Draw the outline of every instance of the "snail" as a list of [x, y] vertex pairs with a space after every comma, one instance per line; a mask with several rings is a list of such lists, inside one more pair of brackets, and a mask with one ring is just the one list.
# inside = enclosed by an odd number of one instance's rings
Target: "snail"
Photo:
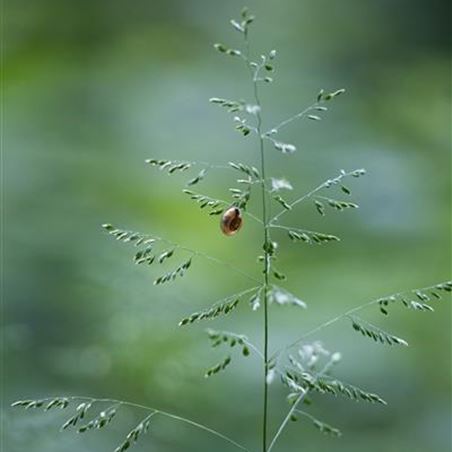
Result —
[[220, 223], [220, 227], [223, 233], [228, 236], [234, 235], [242, 226], [242, 218], [240, 210], [238, 207], [229, 207], [224, 213], [221, 219]]

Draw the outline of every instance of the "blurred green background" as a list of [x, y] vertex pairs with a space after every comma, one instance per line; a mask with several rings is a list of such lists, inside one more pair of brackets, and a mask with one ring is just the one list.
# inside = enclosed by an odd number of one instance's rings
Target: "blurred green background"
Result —
[[[250, 98], [250, 85], [241, 62], [218, 55], [211, 47], [217, 41], [238, 45], [239, 37], [227, 23], [244, 5], [237, 1], [178, 0], [124, 1], [14, 0], [5, 3], [4, 94], [4, 283], [2, 432], [5, 452], [112, 451], [139, 418], [139, 412], [124, 410], [108, 430], [84, 436], [57, 432], [64, 414], [21, 413], [7, 407], [16, 398], [66, 394], [82, 394], [113, 397], [155, 406], [204, 422], [256, 450], [260, 425], [261, 391], [259, 364], [255, 358], [236, 359], [226, 372], [205, 381], [203, 371], [225, 355], [209, 348], [204, 331], [206, 326], [243, 333], [261, 344], [262, 311], [251, 312], [246, 303], [227, 319], [178, 329], [180, 317], [248, 286], [248, 281], [220, 266], [197, 259], [187, 277], [170, 286], [153, 287], [156, 268], [137, 267], [131, 262], [132, 248], [113, 241], [99, 229], [102, 223], [158, 234], [226, 260], [259, 275], [255, 260], [262, 242], [258, 228], [249, 220], [234, 239], [220, 235], [217, 220], [204, 214], [180, 192], [188, 177], [163, 174], [143, 164], [148, 157], [257, 164], [256, 140], [236, 134], [227, 113], [207, 103], [209, 97]], [[282, 250], [279, 266], [288, 276], [287, 286], [310, 305], [307, 311], [273, 306], [271, 310], [272, 349], [347, 308], [387, 294], [449, 279], [450, 269], [450, 2], [446, 0], [354, 0], [342, 1], [311, 0], [253, 1], [247, 3], [258, 18], [251, 35], [256, 51], [279, 50], [274, 84], [263, 87], [264, 119], [267, 127], [310, 104], [319, 89], [347, 88], [321, 122], [297, 122], [281, 135], [300, 149], [295, 155], [285, 156], [267, 147], [270, 175], [287, 177], [296, 188], [291, 197], [309, 190], [343, 169], [366, 168], [369, 175], [350, 184], [361, 209], [319, 217], [308, 202], [286, 217], [284, 223], [340, 235], [343, 241], [322, 247], [292, 244], [281, 234], [274, 235]], [[451, 302], [439, 302], [434, 314], [395, 309], [388, 319], [372, 309], [366, 318], [403, 337], [412, 345], [407, 349], [382, 347], [356, 335], [347, 323], [339, 323], [317, 336], [329, 349], [342, 351], [344, 359], [337, 371], [343, 379], [381, 394], [390, 403], [386, 408], [317, 396], [311, 413], [344, 431], [342, 439], [325, 438], [307, 422], [291, 424], [275, 451], [420, 452], [451, 451], [450, 412]], [[159, 418], [135, 450], [169, 452], [230, 451], [235, 450], [208, 434]], [[236, 175], [226, 172], [208, 176], [199, 191], [224, 198]], [[276, 382], [271, 388], [271, 423], [273, 432], [286, 409], [283, 388]], [[258, 201], [249, 207], [259, 214]]]

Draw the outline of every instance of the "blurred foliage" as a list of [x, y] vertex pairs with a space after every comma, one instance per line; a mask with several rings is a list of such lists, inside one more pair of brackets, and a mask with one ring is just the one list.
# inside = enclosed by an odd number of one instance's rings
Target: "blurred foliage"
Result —
[[[52, 417], [13, 412], [8, 406], [15, 398], [67, 394], [115, 397], [161, 407], [204, 422], [253, 447], [260, 420], [260, 387], [257, 383], [258, 363], [250, 360], [206, 381], [202, 372], [219, 357], [208, 348], [202, 324], [180, 329], [176, 324], [185, 315], [231, 293], [248, 288], [245, 280], [209, 262], [195, 265], [188, 276], [170, 287], [152, 287], [153, 270], [131, 264], [129, 250], [109, 241], [99, 228], [103, 222], [163, 235], [253, 271], [261, 240], [254, 225], [248, 221], [234, 239], [220, 235], [217, 220], [204, 215], [180, 191], [186, 179], [157, 172], [144, 164], [146, 157], [205, 160], [220, 164], [235, 159], [254, 165], [258, 156], [253, 142], [235, 133], [224, 113], [206, 102], [209, 97], [246, 98], [251, 90], [242, 67], [217, 55], [210, 46], [214, 42], [235, 42], [227, 22], [243, 5], [236, 1], [178, 0], [152, 1], [14, 0], [5, 4], [4, 93], [4, 238], [3, 401], [5, 451], [109, 451], [118, 445], [138, 414], [127, 411], [112, 424], [110, 434], [59, 436]], [[450, 4], [447, 0], [371, 1], [284, 0], [280, 3], [252, 0], [248, 5], [259, 17], [252, 36], [255, 50], [279, 49], [275, 83], [265, 89], [263, 100], [268, 126], [310, 104], [319, 89], [347, 88], [324, 122], [296, 123], [285, 134], [300, 149], [295, 156], [284, 156], [268, 147], [272, 176], [287, 177], [301, 194], [343, 169], [367, 168], [369, 174], [353, 188], [361, 210], [320, 218], [309, 205], [297, 208], [288, 223], [341, 235], [343, 241], [320, 247], [292, 244], [283, 235], [274, 237], [287, 247], [278, 266], [285, 269], [289, 287], [310, 305], [301, 312], [273, 306], [271, 324], [273, 345], [281, 345], [307, 329], [353, 305], [400, 290], [429, 285], [450, 277], [450, 257]], [[450, 390], [451, 328], [450, 305], [439, 305], [434, 315], [397, 310], [384, 325], [409, 341], [411, 348], [389, 349], [357, 339], [349, 325], [339, 324], [320, 335], [329, 348], [344, 353], [343, 378], [377, 392], [391, 403], [384, 408], [327, 399], [316, 400], [313, 413], [346, 433], [340, 440], [321, 436], [308, 422], [294, 424], [285, 434], [278, 451], [305, 450], [417, 452], [450, 450]], [[135, 450], [181, 451], [232, 450], [201, 432], [161, 419]], [[261, 311], [253, 313], [243, 305], [229, 319], [212, 323], [260, 341]], [[221, 197], [230, 182], [226, 173], [203, 181], [203, 192]], [[271, 404], [273, 426], [284, 413], [283, 390], [273, 389]], [[377, 309], [371, 321], [380, 321]]]

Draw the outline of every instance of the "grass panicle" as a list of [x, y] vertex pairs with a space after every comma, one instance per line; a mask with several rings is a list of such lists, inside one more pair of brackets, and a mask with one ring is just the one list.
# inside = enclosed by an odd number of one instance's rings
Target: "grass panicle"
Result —
[[[260, 370], [256, 378], [262, 391], [262, 410], [258, 421], [249, 427], [258, 436], [260, 447], [252, 451], [272, 452], [289, 424], [304, 418], [320, 432], [333, 437], [341, 437], [341, 431], [299, 408], [302, 403], [308, 407], [315, 397], [332, 396], [386, 406], [386, 401], [376, 393], [342, 381], [334, 376], [334, 369], [342, 359], [342, 353], [329, 351], [321, 341], [307, 339], [342, 320], [348, 320], [357, 338], [370, 339], [380, 344], [407, 346], [407, 341], [357, 316], [358, 312], [368, 310], [370, 314], [387, 316], [397, 307], [413, 311], [432, 312], [437, 303], [452, 292], [452, 282], [448, 281], [379, 298], [355, 306], [326, 320], [272, 353], [273, 338], [270, 334], [271, 311], [283, 306], [295, 315], [306, 316], [307, 303], [283, 286], [288, 277], [279, 267], [279, 259], [288, 243], [300, 250], [299, 244], [339, 246], [340, 238], [332, 233], [313, 231], [303, 225], [283, 225], [281, 218], [305, 202], [313, 208], [312, 215], [356, 211], [358, 204], [353, 201], [354, 180], [366, 175], [365, 169], [341, 170], [305, 193], [298, 193], [296, 182], [273, 175], [269, 162], [279, 158], [288, 166], [293, 164], [293, 156], [300, 147], [284, 137], [284, 130], [297, 121], [307, 120], [315, 130], [323, 124], [323, 120], [345, 89], [321, 90], [312, 97], [311, 104], [270, 127], [264, 127], [267, 111], [261, 101], [263, 90], [269, 87], [277, 74], [278, 54], [274, 49], [256, 53], [251, 51], [250, 37], [255, 16], [245, 7], [239, 17], [231, 20], [230, 24], [240, 40], [240, 45], [215, 43], [214, 48], [219, 54], [240, 65], [249, 78], [249, 95], [247, 99], [234, 99], [235, 95], [210, 98], [210, 103], [231, 116], [232, 128], [241, 134], [251, 150], [246, 162], [226, 160], [220, 164], [152, 158], [146, 159], [146, 164], [173, 178], [186, 177], [181, 189], [194, 204], [211, 217], [223, 215], [226, 210], [245, 215], [256, 223], [260, 231], [255, 243], [258, 269], [246, 270], [199, 251], [188, 248], [153, 234], [118, 228], [108, 223], [103, 225], [104, 231], [117, 241], [133, 247], [132, 261], [144, 271], [157, 272], [154, 285], [174, 283], [183, 284], [182, 278], [197, 259], [205, 259], [253, 283], [252, 287], [226, 297], [214, 303], [207, 303], [178, 321], [180, 326], [194, 325], [202, 321], [228, 320], [239, 314], [239, 306], [245, 304], [252, 312], [262, 331], [262, 343], [256, 346], [245, 334], [209, 329], [206, 334], [214, 353], [223, 353], [204, 374], [207, 378], [224, 372], [237, 356], [259, 359]], [[113, 422], [119, 428], [117, 413], [125, 406], [141, 412], [143, 416], [138, 424], [125, 430], [125, 437], [113, 452], [123, 452], [130, 449], [148, 433], [152, 435], [154, 417], [162, 417], [191, 426], [205, 432], [239, 450], [251, 452], [249, 448], [205, 425], [169, 412], [133, 402], [77, 396], [64, 396], [41, 399], [24, 399], [13, 403], [12, 407], [45, 412], [59, 410], [65, 415], [61, 429], [84, 432], [107, 429]], [[215, 171], [226, 171], [230, 178], [222, 199], [198, 192], [196, 187], [207, 178], [214, 181]], [[278, 425], [270, 425], [269, 410], [277, 410], [270, 403], [270, 388], [281, 383], [286, 393], [288, 405]], [[257, 203], [262, 206], [258, 213], [252, 211]], [[273, 237], [281, 234], [281, 246]], [[220, 446], [212, 443], [211, 451]], [[218, 233], [217, 224], [211, 233]]]

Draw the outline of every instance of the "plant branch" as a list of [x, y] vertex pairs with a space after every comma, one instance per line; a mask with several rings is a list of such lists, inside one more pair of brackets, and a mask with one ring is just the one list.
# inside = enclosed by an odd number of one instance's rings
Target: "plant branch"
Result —
[[192, 254], [192, 256], [199, 256], [216, 263], [227, 267], [238, 274], [256, 283], [262, 283], [252, 276], [241, 270], [234, 265], [217, 258], [209, 255], [205, 253], [180, 245], [167, 239], [161, 237], [153, 236], [152, 238], [163, 242], [175, 247], [176, 249], [180, 249], [188, 252]]
[[293, 231], [302, 232], [310, 234], [325, 234], [318, 231], [313, 231], [311, 230], [294, 227], [289, 227], [284, 225], [280, 225], [270, 224], [269, 226], [270, 228], [281, 229], [288, 231]]
[[305, 200], [311, 197], [322, 189], [330, 187], [331, 185], [339, 183], [343, 178], [353, 175], [357, 169], [349, 172], [342, 171], [340, 175], [332, 179], [328, 179], [315, 188], [309, 192], [303, 195], [294, 201], [289, 203], [290, 209], [284, 209], [272, 218], [269, 223], [272, 227], [274, 222], [278, 220], [279, 218], [290, 210], [295, 206]]
[[204, 257], [206, 259], [221, 265], [225, 266], [248, 279], [257, 283], [260, 283], [260, 281], [254, 278], [254, 277], [239, 269], [235, 266], [234, 265], [227, 262], [221, 260], [215, 257], [196, 251], [194, 254], [197, 255]]
[[270, 138], [270, 134], [274, 134], [278, 133], [280, 129], [294, 121], [301, 118], [311, 111], [316, 109], [323, 101], [317, 101], [311, 105], [298, 113], [287, 119], [279, 123], [279, 124], [272, 128], [263, 135], [267, 138]]
[[352, 308], [341, 314], [324, 322], [316, 327], [310, 330], [304, 334], [287, 346], [280, 349], [275, 352], [272, 356], [273, 359], [283, 352], [288, 350], [297, 345], [305, 339], [310, 336], [329, 326], [330, 326], [343, 319], [347, 318], [351, 315], [375, 304], [379, 304], [382, 299], [387, 298], [394, 297], [398, 297], [408, 293], [412, 293], [414, 294], [418, 291], [425, 291], [436, 288], [437, 284], [425, 287], [396, 293], [383, 297], [372, 300], [368, 302]]
[[235, 333], [228, 331], [221, 331], [221, 333], [224, 333], [235, 338], [240, 339], [251, 349], [263, 360], [264, 360], [264, 356], [260, 350], [251, 342], [244, 336], [240, 334]]
[[[190, 419], [179, 416], [172, 413], [148, 406], [132, 402], [131, 402], [108, 398], [96, 398], [85, 396], [71, 396], [63, 398], [75, 401], [88, 401], [92, 403], [110, 403], [137, 408], [152, 412], [149, 416], [153, 416], [158, 414], [192, 426], [207, 432], [229, 443], [239, 449], [246, 452], [251, 452], [247, 448], [238, 443], [227, 436], [205, 425], [194, 421]], [[41, 400], [49, 400], [54, 399], [57, 397], [48, 397]]]
[[271, 451], [277, 440], [282, 433], [294, 412], [306, 396], [309, 390], [305, 390], [305, 392], [302, 392], [295, 401], [284, 419], [278, 429], [276, 433], [271, 442], [267, 452], [271, 452]]
[[[284, 419], [281, 424], [271, 442], [267, 452], [271, 452], [271, 451], [277, 440], [284, 430], [287, 425], [293, 414], [297, 409], [298, 405], [302, 402], [307, 395], [309, 391], [307, 388], [298, 397], [295, 401]], [[317, 378], [325, 374], [335, 362], [332, 357], [325, 365], [323, 369], [317, 374]]]

